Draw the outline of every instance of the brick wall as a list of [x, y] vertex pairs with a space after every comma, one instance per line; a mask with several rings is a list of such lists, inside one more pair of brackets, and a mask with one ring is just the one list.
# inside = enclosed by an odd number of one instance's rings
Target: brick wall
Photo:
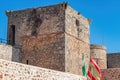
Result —
[[48, 69], [36, 67], [22, 64], [20, 63], [18, 63], [7, 61], [0, 59], [0, 80], [87, 80], [87, 79], [81, 76], [76, 75], [68, 73], [61, 72]]

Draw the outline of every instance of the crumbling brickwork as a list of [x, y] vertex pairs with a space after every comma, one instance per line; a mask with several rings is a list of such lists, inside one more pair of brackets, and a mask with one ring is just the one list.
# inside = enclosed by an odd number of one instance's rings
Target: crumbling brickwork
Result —
[[8, 44], [10, 44], [14, 46], [21, 46], [21, 62], [27, 64], [56, 70], [65, 71], [77, 74], [81, 74], [82, 73], [81, 68], [82, 59], [80, 55], [85, 54], [86, 65], [88, 69], [88, 66], [90, 53], [89, 38], [89, 21], [80, 14], [72, 9], [67, 3], [64, 3], [56, 5], [43, 7], [28, 9], [16, 11], [7, 11], [8, 19]]
[[120, 68], [120, 53], [111, 53], [107, 54], [107, 67], [110, 68]]
[[99, 45], [97, 45], [91, 44], [90, 49], [90, 53], [91, 59], [92, 57], [95, 61], [96, 59], [96, 63], [97, 62], [99, 67], [101, 68], [99, 69], [107, 69], [107, 60], [106, 51], [106, 47]]

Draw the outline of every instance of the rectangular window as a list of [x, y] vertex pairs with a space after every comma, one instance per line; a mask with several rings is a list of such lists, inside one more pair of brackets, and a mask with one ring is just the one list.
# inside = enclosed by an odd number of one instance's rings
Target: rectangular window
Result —
[[15, 44], [15, 25], [11, 25], [10, 27], [9, 34], [10, 35], [8, 40], [8, 44], [12, 45], [13, 47]]

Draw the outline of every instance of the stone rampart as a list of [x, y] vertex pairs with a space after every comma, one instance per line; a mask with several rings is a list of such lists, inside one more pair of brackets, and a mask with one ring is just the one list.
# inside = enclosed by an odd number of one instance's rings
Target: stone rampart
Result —
[[102, 73], [103, 77], [102, 80], [120, 80], [120, 68], [110, 68], [108, 69], [102, 69]]
[[108, 60], [107, 64], [108, 68], [120, 68], [120, 53], [110, 53], [112, 54], [107, 54], [107, 60]]
[[0, 80], [87, 80], [87, 79], [81, 76], [76, 75], [68, 73], [61, 72], [48, 69], [36, 67], [23, 64], [14, 62], [7, 61], [0, 59]]

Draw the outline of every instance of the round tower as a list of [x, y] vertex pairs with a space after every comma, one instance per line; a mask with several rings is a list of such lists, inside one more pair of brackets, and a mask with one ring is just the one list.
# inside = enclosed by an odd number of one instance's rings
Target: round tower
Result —
[[90, 46], [90, 57], [94, 59], [98, 64], [98, 65], [100, 68], [101, 69], [106, 69], [107, 68], [107, 64], [106, 51], [106, 47], [104, 46], [92, 44]]

